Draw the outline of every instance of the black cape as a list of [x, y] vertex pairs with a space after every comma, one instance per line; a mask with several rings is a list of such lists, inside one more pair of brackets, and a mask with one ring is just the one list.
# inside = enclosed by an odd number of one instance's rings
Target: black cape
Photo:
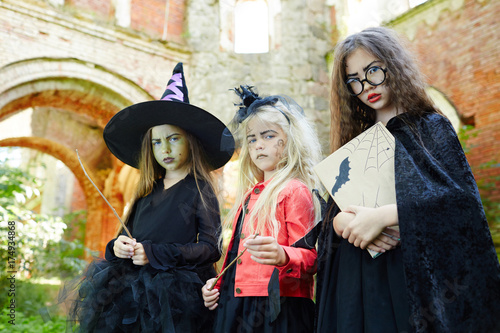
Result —
[[[476, 184], [472, 173], [455, 132], [447, 119], [437, 114], [428, 114], [421, 118], [411, 118], [404, 114], [390, 120], [386, 127], [394, 136], [396, 141], [395, 160], [395, 171], [396, 193], [404, 270], [408, 297], [410, 305], [410, 324], [414, 332], [500, 332], [500, 268]], [[317, 320], [317, 332], [325, 332], [334, 325], [328, 303], [335, 295], [335, 287], [329, 281], [329, 276], [335, 272], [334, 259], [340, 240], [333, 230], [331, 220], [326, 222], [319, 239], [318, 259]], [[332, 217], [339, 211], [334, 207]]]

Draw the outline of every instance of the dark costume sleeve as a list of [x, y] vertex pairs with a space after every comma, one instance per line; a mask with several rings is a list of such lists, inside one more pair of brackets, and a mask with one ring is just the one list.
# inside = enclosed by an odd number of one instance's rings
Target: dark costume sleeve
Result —
[[[113, 261], [121, 258], [116, 257], [113, 249], [115, 242], [117, 238], [113, 238], [115, 239], [110, 240], [106, 246], [105, 253], [105, 259], [109, 261]], [[128, 220], [131, 222], [127, 224], [127, 228], [132, 235], [133, 226], [133, 222], [135, 213], [135, 204], [132, 208], [133, 210], [130, 214]], [[128, 234], [123, 229], [120, 235], [123, 235], [128, 237]]]
[[220, 232], [220, 219], [217, 199], [211, 190], [209, 192], [205, 191], [204, 194], [205, 205], [199, 194], [194, 207], [184, 207], [183, 212], [178, 212], [178, 214], [195, 214], [195, 222], [197, 226], [198, 234], [198, 238], [197, 242], [184, 244], [174, 243], [153, 243], [148, 240], [141, 242], [143, 245], [150, 264], [156, 269], [165, 270], [172, 267], [181, 266], [199, 266], [210, 265], [218, 260], [221, 256], [218, 246], [218, 236]]
[[431, 114], [415, 121], [415, 129], [405, 124], [404, 117], [392, 119], [387, 126], [396, 139], [395, 163], [396, 193], [403, 259], [411, 311], [410, 321], [417, 332], [495, 332], [500, 329], [497, 322], [500, 314], [500, 269], [475, 180], [454, 130], [448, 120], [438, 114]]
[[333, 322], [334, 318], [329, 311], [333, 308], [330, 302], [334, 302], [335, 286], [333, 283], [329, 283], [330, 277], [338, 271], [337, 264], [334, 259], [341, 240], [341, 239], [335, 232], [333, 228], [333, 218], [341, 211], [329, 195], [327, 206], [322, 212], [322, 220], [319, 226], [318, 247], [318, 261], [316, 297], [316, 310], [315, 319], [316, 331], [321, 332], [325, 330], [329, 330], [337, 324]]

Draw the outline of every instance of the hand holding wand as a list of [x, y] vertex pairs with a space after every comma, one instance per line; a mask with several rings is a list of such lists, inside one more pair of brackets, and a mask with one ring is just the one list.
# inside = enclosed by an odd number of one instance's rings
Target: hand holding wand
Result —
[[[229, 263], [223, 271], [218, 274], [216, 279], [213, 284], [208, 290], [210, 291], [214, 288], [218, 281], [227, 270], [230, 266], [231, 266], [244, 254], [247, 249], [246, 247], [245, 249], [243, 249], [235, 259]], [[258, 233], [256, 233], [253, 238], [254, 239], [260, 234]]]
[[123, 228], [129, 237], [129, 238], [133, 239], [133, 238], [127, 227], [125, 225], [115, 210], [108, 201], [95, 184], [87, 173], [80, 158], [79, 154], [77, 149], [76, 148], [76, 153], [80, 164], [84, 172], [84, 173], [89, 180], [101, 196], [112, 210], [113, 212], [120, 222]]

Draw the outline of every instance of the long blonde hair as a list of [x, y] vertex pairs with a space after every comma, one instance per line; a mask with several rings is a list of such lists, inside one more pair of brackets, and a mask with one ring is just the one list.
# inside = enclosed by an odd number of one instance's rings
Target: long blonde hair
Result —
[[376, 114], [374, 110], [360, 101], [357, 96], [350, 96], [346, 83], [346, 60], [357, 48], [362, 48], [384, 63], [387, 70], [386, 84], [391, 92], [392, 100], [399, 114], [405, 112], [409, 115], [420, 117], [427, 113], [440, 113], [425, 91], [426, 85], [425, 79], [418, 68], [416, 59], [408, 50], [404, 41], [393, 30], [382, 27], [376, 27], [366, 29], [349, 37], [337, 44], [334, 53], [334, 65], [332, 73], [331, 102], [331, 123], [330, 140], [332, 152], [334, 151], [374, 124]]
[[[188, 173], [194, 177], [202, 202], [206, 209], [214, 210], [219, 207], [209, 207], [206, 200], [205, 196], [212, 192], [216, 196], [216, 190], [215, 181], [211, 173], [211, 167], [207, 159], [206, 153], [198, 139], [190, 133], [184, 130], [189, 146], [189, 157], [188, 162], [189, 164]], [[134, 196], [131, 207], [133, 207], [138, 199], [145, 197], [153, 191], [154, 185], [157, 181], [165, 176], [165, 169], [159, 165], [154, 156], [152, 145], [152, 128], [150, 128], [143, 137], [139, 162], [139, 168], [140, 172], [139, 181]], [[124, 223], [127, 224], [133, 208], [131, 208], [124, 217]], [[209, 191], [201, 189], [199, 181], [204, 181], [209, 188]], [[122, 232], [124, 228], [120, 228], [118, 235]]]
[[[257, 200], [249, 216], [250, 220], [249, 230], [252, 234], [258, 231], [262, 236], [265, 230], [269, 230], [271, 236], [277, 237], [279, 230], [279, 223], [276, 218], [276, 213], [279, 194], [291, 179], [297, 179], [304, 183], [310, 190], [321, 186], [313, 170], [314, 165], [321, 159], [321, 148], [315, 131], [311, 124], [304, 116], [300, 107], [295, 102], [283, 104], [284, 99], [280, 98], [274, 105], [264, 105], [259, 107], [239, 125], [235, 132], [235, 136], [238, 136], [242, 145], [239, 158], [240, 166], [235, 204], [226, 217], [224, 225], [230, 228], [239, 208], [243, 204], [249, 191], [255, 184], [264, 180], [264, 174], [252, 161], [250, 157], [246, 137], [247, 126], [250, 120], [257, 119], [277, 125], [283, 130], [287, 137], [282, 157], [276, 167], [277, 171]], [[318, 200], [314, 200], [316, 220], [320, 218], [320, 209]]]

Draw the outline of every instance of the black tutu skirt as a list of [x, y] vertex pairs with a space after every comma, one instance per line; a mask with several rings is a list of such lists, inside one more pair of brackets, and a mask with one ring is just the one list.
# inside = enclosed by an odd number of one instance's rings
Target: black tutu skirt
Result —
[[106, 332], [210, 332], [213, 324], [213, 313], [204, 306], [201, 293], [203, 284], [197, 273], [191, 270], [179, 268], [164, 271], [156, 270], [149, 265], [139, 266], [132, 264], [131, 260], [121, 260], [109, 261], [97, 259], [90, 264], [81, 278], [71, 283], [67, 284], [60, 294], [60, 301], [67, 303], [71, 298], [68, 318], [69, 326], [79, 323], [79, 332]]

